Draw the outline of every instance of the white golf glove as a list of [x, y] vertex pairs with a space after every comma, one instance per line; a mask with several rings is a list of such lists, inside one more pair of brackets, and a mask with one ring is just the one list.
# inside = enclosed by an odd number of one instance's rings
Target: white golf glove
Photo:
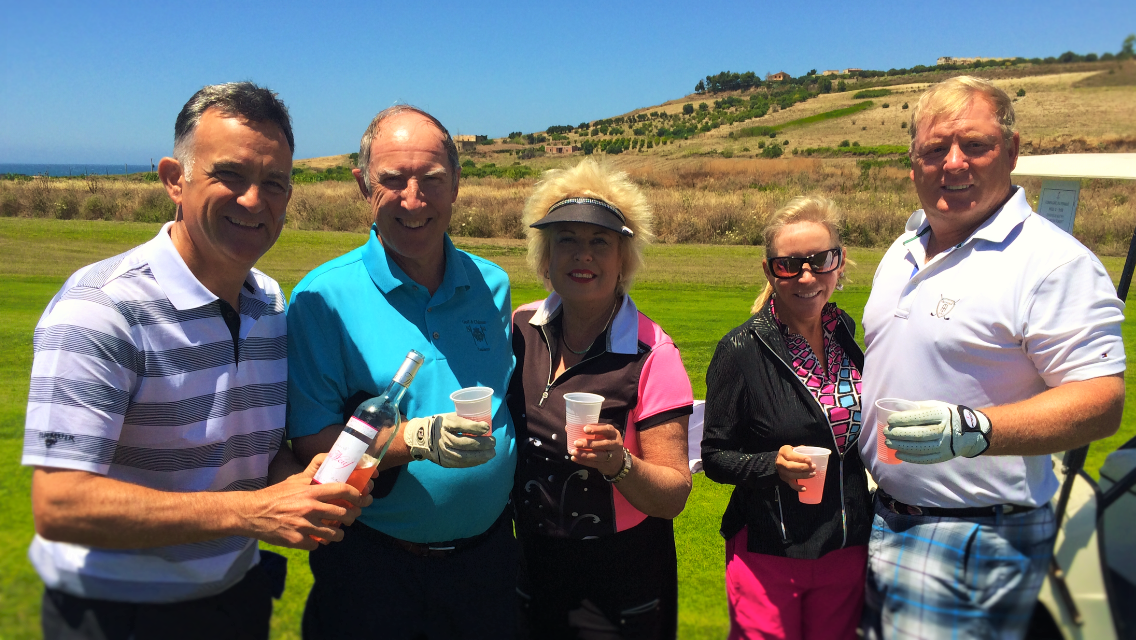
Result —
[[921, 408], [892, 414], [884, 431], [887, 446], [896, 450], [896, 457], [906, 462], [929, 464], [943, 462], [959, 456], [972, 458], [981, 454], [988, 448], [991, 423], [988, 417], [979, 411], [963, 406], [934, 400], [917, 402]]
[[403, 438], [414, 460], [430, 460], [444, 468], [466, 468], [482, 464], [495, 457], [495, 439], [491, 434], [491, 426], [484, 422], [476, 422], [458, 416], [453, 412], [428, 417], [409, 419], [403, 429]]

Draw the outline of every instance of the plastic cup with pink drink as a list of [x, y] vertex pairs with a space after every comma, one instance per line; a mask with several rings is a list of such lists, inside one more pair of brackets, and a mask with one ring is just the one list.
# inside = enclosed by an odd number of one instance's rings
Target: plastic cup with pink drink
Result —
[[598, 423], [600, 412], [604, 397], [596, 394], [577, 392], [564, 394], [566, 409], [566, 425], [565, 430], [567, 439], [566, 446], [571, 450], [575, 441], [581, 439], [594, 439], [594, 435], [584, 433], [583, 426]]
[[831, 450], [819, 447], [805, 446], [797, 446], [792, 450], [796, 453], [809, 457], [816, 468], [815, 477], [798, 479], [797, 483], [806, 489], [802, 492], [798, 492], [798, 497], [801, 503], [808, 504], [819, 504], [822, 498], [828, 462]]
[[456, 414], [461, 417], [473, 421], [488, 423], [492, 431], [492, 405], [493, 389], [486, 387], [468, 387], [451, 393], [450, 398], [454, 402]]
[[890, 416], [896, 412], [915, 410], [920, 407], [916, 402], [894, 398], [883, 398], [875, 401], [877, 423], [876, 427], [877, 433], [877, 457], [879, 461], [888, 464], [898, 464], [903, 462], [895, 456], [896, 450], [887, 447], [885, 443], [886, 438], [884, 432]]

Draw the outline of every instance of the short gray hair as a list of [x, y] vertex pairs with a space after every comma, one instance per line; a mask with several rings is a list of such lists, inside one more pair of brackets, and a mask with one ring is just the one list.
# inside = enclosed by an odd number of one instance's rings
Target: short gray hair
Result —
[[369, 166], [373, 141], [380, 131], [381, 123], [391, 117], [405, 113], [415, 113], [421, 115], [439, 129], [443, 136], [443, 144], [454, 179], [457, 180], [460, 173], [460, 160], [457, 147], [448, 131], [437, 118], [419, 108], [406, 104], [400, 104], [384, 109], [375, 116], [362, 136], [358, 158], [357, 166], [361, 171], [368, 196], [370, 195], [371, 189]]
[[174, 158], [182, 165], [186, 181], [190, 180], [194, 159], [194, 134], [203, 114], [210, 108], [216, 108], [229, 117], [238, 117], [251, 122], [270, 122], [278, 125], [285, 135], [291, 152], [296, 152], [289, 111], [275, 93], [248, 81], [205, 86], [194, 94], [183, 107], [175, 121]]

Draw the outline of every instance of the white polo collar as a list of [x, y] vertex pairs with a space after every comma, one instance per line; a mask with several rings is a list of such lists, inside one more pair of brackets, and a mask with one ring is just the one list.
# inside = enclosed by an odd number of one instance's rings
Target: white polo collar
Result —
[[[608, 335], [607, 351], [620, 354], [638, 354], [638, 311], [636, 306], [629, 295], [624, 295], [620, 307], [612, 321], [611, 330]], [[529, 321], [532, 326], [543, 326], [549, 323], [562, 311], [562, 299], [557, 293], [553, 292], [543, 301]]]
[[[175, 222], [167, 222], [161, 229], [155, 238], [146, 244], [146, 258], [152, 272], [163, 292], [176, 309], [185, 310], [197, 308], [210, 304], [218, 298], [201, 283], [188, 267], [172, 242], [170, 231]], [[240, 295], [250, 295], [262, 301], [267, 301], [265, 292], [259, 287], [251, 269], [245, 278], [245, 284]]]
[[[974, 241], [981, 240], [997, 243], [1003, 242], [1010, 234], [1015, 229], [1033, 213], [1026, 197], [1024, 187], [1014, 186], [1015, 192], [1005, 203], [966, 239], [955, 247], [959, 248]], [[909, 253], [913, 252], [912, 242], [917, 242], [925, 249], [926, 241], [921, 239], [929, 232], [930, 226], [924, 208], [914, 212], [909, 218], [905, 226], [905, 232], [901, 239], [902, 244], [907, 247]], [[922, 265], [922, 255], [915, 256], [917, 264]]]

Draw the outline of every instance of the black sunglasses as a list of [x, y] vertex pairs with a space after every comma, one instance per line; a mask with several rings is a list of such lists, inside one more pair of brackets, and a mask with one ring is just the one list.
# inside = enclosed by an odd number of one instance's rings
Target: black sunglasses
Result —
[[801, 273], [804, 263], [808, 262], [811, 272], [815, 275], [828, 273], [840, 268], [842, 261], [842, 247], [837, 247], [805, 257], [777, 257], [768, 260], [770, 270], [775, 277], [785, 279], [797, 277]]

